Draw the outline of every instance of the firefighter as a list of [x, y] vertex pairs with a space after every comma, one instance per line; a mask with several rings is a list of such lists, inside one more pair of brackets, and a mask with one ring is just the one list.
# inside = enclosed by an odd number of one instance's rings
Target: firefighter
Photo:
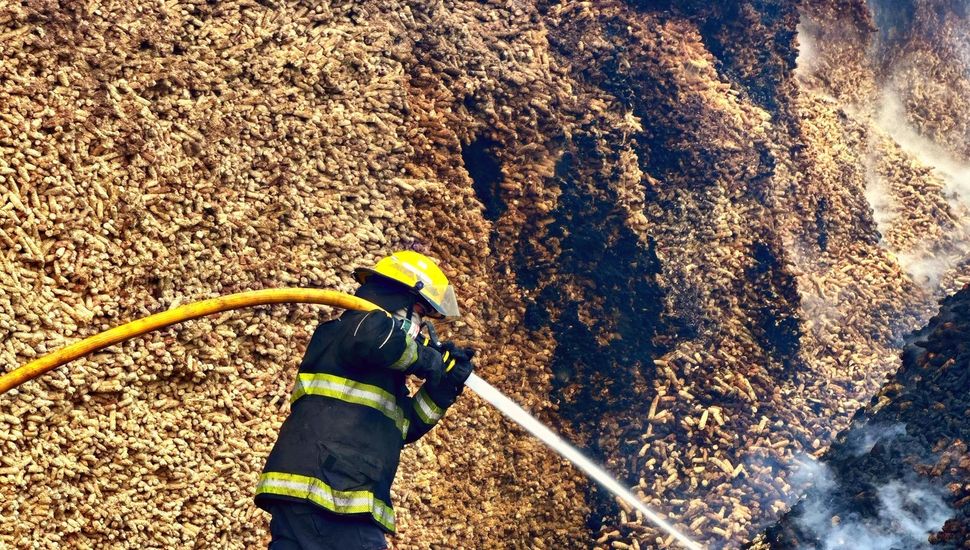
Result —
[[[417, 440], [433, 428], [459, 396], [473, 368], [471, 351], [446, 342], [437, 346], [421, 332], [425, 318], [453, 318], [459, 315], [455, 294], [446, 276], [430, 258], [416, 252], [403, 250], [380, 260], [373, 269], [357, 268], [353, 274], [360, 286], [355, 294], [385, 309], [366, 312], [349, 310], [336, 319], [317, 326], [299, 369], [291, 401], [291, 413], [284, 423], [258, 483], [255, 504], [272, 514], [270, 550], [322, 549], [377, 550], [386, 548], [385, 533], [395, 533], [395, 515], [389, 495], [403, 445]], [[416, 394], [410, 396], [405, 382], [410, 374], [425, 380]]]

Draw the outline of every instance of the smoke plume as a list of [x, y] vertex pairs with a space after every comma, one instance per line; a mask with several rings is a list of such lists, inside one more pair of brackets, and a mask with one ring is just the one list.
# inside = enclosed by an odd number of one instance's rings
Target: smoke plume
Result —
[[796, 75], [805, 78], [813, 75], [818, 68], [819, 60], [819, 53], [817, 43], [817, 38], [819, 34], [819, 29], [818, 24], [803, 14], [797, 26], [798, 52], [796, 60]]
[[[956, 228], [942, 241], [926, 242], [911, 250], [898, 252], [899, 263], [915, 282], [932, 291], [937, 290], [944, 275], [964, 263], [970, 253], [970, 179], [970, 164], [955, 158], [936, 143], [924, 136], [909, 122], [899, 93], [892, 86], [886, 86], [881, 95], [875, 121], [878, 127], [893, 139], [905, 153], [932, 170], [945, 183], [944, 192], [956, 219], [960, 220]], [[866, 195], [873, 210], [876, 223], [887, 223], [896, 214], [893, 209], [891, 196], [884, 183], [873, 173]]]
[[931, 168], [945, 182], [948, 198], [956, 205], [966, 207], [970, 206], [970, 164], [955, 158], [936, 143], [922, 135], [909, 123], [899, 92], [888, 85], [883, 91], [876, 120], [877, 125], [891, 137], [908, 154], [917, 159], [926, 166]]
[[945, 522], [955, 514], [945, 501], [945, 492], [922, 481], [903, 482], [899, 480], [891, 480], [875, 489], [878, 507], [875, 515], [863, 515], [849, 507], [836, 507], [832, 504], [840, 501], [837, 482], [831, 470], [824, 464], [809, 458], [802, 459], [793, 479], [797, 483], [812, 482], [801, 504], [801, 512], [796, 522], [805, 534], [817, 541], [815, 547], [827, 550], [845, 549], [862, 550], [878, 550], [930, 548], [928, 539], [931, 534], [940, 530]]
[[869, 426], [862, 431], [862, 436], [852, 442], [852, 454], [857, 457], [862, 456], [869, 453], [876, 444], [882, 441], [890, 440], [905, 433], [906, 424], [899, 423]]
[[878, 174], [872, 166], [867, 166], [867, 185], [865, 191], [865, 196], [869, 205], [873, 211], [873, 218], [877, 228], [881, 234], [885, 234], [889, 225], [899, 214], [896, 203], [891, 192], [889, 185], [882, 176]]

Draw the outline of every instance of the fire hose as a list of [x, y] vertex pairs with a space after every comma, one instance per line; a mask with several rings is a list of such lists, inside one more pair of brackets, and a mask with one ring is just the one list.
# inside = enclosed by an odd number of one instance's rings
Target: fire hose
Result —
[[[127, 323], [79, 341], [36, 359], [0, 377], [0, 395], [58, 367], [112, 345], [185, 321], [240, 308], [262, 305], [289, 303], [308, 303], [368, 311], [382, 308], [366, 300], [340, 292], [321, 289], [289, 288], [285, 289], [268, 289], [238, 293], [187, 304]], [[663, 518], [651, 510], [609, 474], [503, 394], [472, 372], [465, 385], [567, 459], [619, 498], [639, 511], [653, 523], [689, 549], [698, 550], [702, 547], [681, 533]]]

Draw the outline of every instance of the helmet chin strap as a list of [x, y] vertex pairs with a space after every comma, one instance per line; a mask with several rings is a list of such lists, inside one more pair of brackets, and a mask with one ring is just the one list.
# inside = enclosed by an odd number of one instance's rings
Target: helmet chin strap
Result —
[[[399, 309], [393, 312], [393, 315], [403, 319], [407, 323], [406, 328], [406, 333], [413, 339], [417, 338], [424, 326], [429, 323], [423, 321], [423, 316], [418, 315], [418, 321], [415, 321], [415, 308], [416, 300], [421, 298], [419, 292], [424, 286], [423, 281], [419, 281], [413, 286], [413, 291], [415, 299], [410, 301], [407, 307]], [[430, 329], [432, 336], [434, 328]], [[433, 336], [436, 341], [436, 336]]]

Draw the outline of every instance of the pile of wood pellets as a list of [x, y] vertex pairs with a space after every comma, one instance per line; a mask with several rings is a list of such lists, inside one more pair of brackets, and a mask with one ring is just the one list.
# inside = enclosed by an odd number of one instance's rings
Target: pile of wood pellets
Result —
[[[242, 2], [175, 2], [15, 3], [0, 8], [0, 359], [6, 371], [87, 335], [191, 301], [245, 290], [297, 286], [353, 291], [351, 271], [398, 249], [416, 249], [438, 259], [457, 287], [464, 318], [440, 331], [480, 350], [478, 369], [539, 414], [554, 410], [543, 393], [542, 348], [515, 327], [516, 305], [491, 298], [500, 292], [490, 278], [489, 228], [460, 159], [459, 140], [481, 128], [485, 121], [448, 114], [458, 100], [448, 73], [418, 59], [420, 41], [451, 40], [456, 58], [496, 57], [464, 30], [468, 14], [452, 13], [443, 6]], [[293, 375], [314, 326], [334, 313], [318, 306], [272, 306], [218, 315], [149, 335], [77, 361], [3, 396], [0, 420], [0, 547], [253, 548], [268, 542], [268, 516], [252, 504], [255, 482], [286, 413]], [[394, 492], [401, 534], [394, 542], [396, 548], [487, 547], [499, 540], [541, 540], [554, 545], [584, 539], [586, 508], [581, 477], [474, 398], [467, 395], [433, 434], [407, 450]], [[481, 78], [462, 93], [494, 94], [500, 84]], [[526, 357], [535, 370], [505, 370], [508, 356]], [[538, 63], [520, 56], [509, 46], [505, 69]], [[455, 29], [456, 37], [438, 38], [440, 27]]]
[[[796, 456], [820, 455], [899, 363], [897, 340], [930, 317], [937, 297], [967, 282], [963, 235], [968, 215], [930, 159], [918, 155], [879, 119], [886, 60], [866, 57], [875, 30], [864, 2], [821, 2], [804, 11], [750, 4], [733, 11], [704, 4], [468, 2], [112, 1], [79, 3], [31, 0], [0, 6], [0, 367], [8, 370], [87, 335], [191, 301], [246, 290], [294, 285], [353, 291], [352, 270], [401, 248], [437, 258], [456, 286], [464, 318], [440, 329], [444, 336], [476, 348], [479, 374], [598, 458], [653, 506], [702, 543], [739, 545], [786, 511], [798, 494], [789, 477]], [[335, 312], [303, 305], [262, 307], [197, 320], [104, 350], [0, 396], [0, 546], [47, 548], [255, 548], [268, 542], [268, 517], [251, 503], [256, 480], [287, 411], [293, 374], [314, 327]], [[648, 548], [674, 545], [643, 518], [603, 497], [568, 465], [467, 392], [438, 428], [405, 451], [394, 494], [400, 534], [391, 540], [395, 548]], [[903, 87], [902, 105], [913, 126], [934, 135], [959, 134], [964, 122], [918, 111], [914, 98], [964, 89], [954, 74], [953, 86]], [[796, 68], [800, 40], [815, 36], [817, 58]], [[599, 265], [588, 258], [614, 258], [617, 250], [632, 251], [613, 265]], [[929, 63], [949, 60], [931, 48], [916, 48]]]

